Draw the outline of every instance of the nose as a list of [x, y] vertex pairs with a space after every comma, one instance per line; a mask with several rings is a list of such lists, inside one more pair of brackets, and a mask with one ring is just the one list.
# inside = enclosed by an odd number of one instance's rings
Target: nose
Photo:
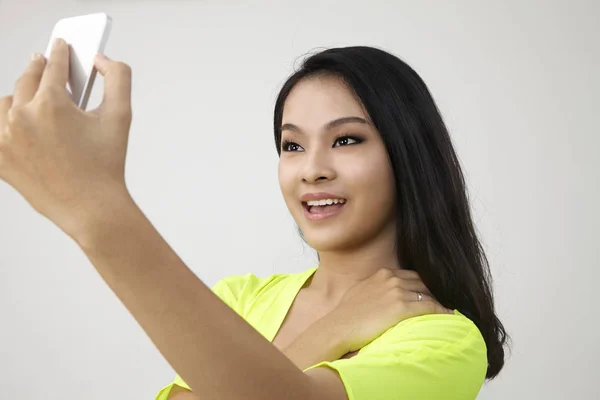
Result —
[[305, 164], [302, 173], [302, 180], [306, 183], [316, 183], [320, 181], [327, 181], [335, 179], [336, 174], [332, 164], [332, 160], [327, 156], [326, 151], [314, 151], [307, 155], [304, 160]]

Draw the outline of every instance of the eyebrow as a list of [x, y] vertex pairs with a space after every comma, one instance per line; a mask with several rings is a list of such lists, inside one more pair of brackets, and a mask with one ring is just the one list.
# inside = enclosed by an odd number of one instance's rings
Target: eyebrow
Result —
[[[369, 125], [370, 124], [366, 119], [359, 117], [353, 116], [345, 117], [336, 119], [331, 121], [324, 125], [325, 130], [329, 130], [341, 125], [349, 123], [358, 123], [365, 124]], [[294, 131], [302, 134], [302, 130], [296, 125], [290, 123], [282, 124], [281, 131], [288, 130]]]

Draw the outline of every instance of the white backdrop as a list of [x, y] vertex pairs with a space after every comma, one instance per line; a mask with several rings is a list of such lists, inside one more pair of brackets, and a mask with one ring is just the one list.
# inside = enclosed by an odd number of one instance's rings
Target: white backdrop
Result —
[[[277, 158], [272, 136], [273, 101], [279, 88], [303, 54], [328, 46], [371, 45], [393, 52], [413, 66], [428, 84], [447, 122], [467, 176], [476, 221], [486, 247], [494, 276], [499, 314], [514, 341], [513, 352], [500, 376], [482, 389], [479, 399], [600, 399], [598, 311], [592, 291], [600, 278], [598, 252], [600, 164], [594, 154], [600, 145], [597, 117], [600, 57], [600, 4], [596, 1], [336, 1], [188, 1], [0, 0], [0, 95], [9, 94], [32, 51], [43, 51], [54, 23], [63, 17], [105, 10], [115, 22], [106, 54], [131, 64], [134, 76], [134, 116], [128, 156], [127, 181], [133, 196], [163, 236], [202, 280], [211, 285], [224, 276], [252, 272], [259, 276], [304, 270], [315, 265], [316, 255], [302, 244], [282, 199], [277, 182]], [[71, 239], [38, 214], [6, 183], [0, 182], [0, 397], [4, 399], [150, 399], [173, 378], [174, 372]], [[91, 99], [91, 108], [100, 102], [101, 78]]]

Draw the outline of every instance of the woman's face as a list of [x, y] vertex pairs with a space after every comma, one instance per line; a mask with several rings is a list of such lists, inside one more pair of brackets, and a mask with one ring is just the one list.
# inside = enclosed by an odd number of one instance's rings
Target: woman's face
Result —
[[[312, 77], [299, 82], [291, 91], [284, 105], [282, 124], [282, 145], [279, 166], [279, 181], [286, 204], [308, 243], [318, 251], [346, 250], [364, 245], [395, 226], [394, 216], [395, 188], [393, 174], [387, 153], [379, 133], [371, 123], [369, 117], [353, 94], [340, 79], [333, 77]], [[320, 204], [309, 200], [323, 200]], [[327, 199], [330, 204], [321, 205]]]

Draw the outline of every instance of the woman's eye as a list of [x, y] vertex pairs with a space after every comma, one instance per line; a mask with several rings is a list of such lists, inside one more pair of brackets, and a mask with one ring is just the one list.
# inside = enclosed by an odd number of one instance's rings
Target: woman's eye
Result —
[[336, 145], [345, 146], [360, 143], [360, 139], [349, 136], [344, 136], [337, 139], [334, 144], [334, 147], [339, 147]]
[[292, 152], [299, 151], [301, 148], [301, 146], [296, 143], [288, 141], [284, 141], [282, 146], [282, 150], [286, 152]]

